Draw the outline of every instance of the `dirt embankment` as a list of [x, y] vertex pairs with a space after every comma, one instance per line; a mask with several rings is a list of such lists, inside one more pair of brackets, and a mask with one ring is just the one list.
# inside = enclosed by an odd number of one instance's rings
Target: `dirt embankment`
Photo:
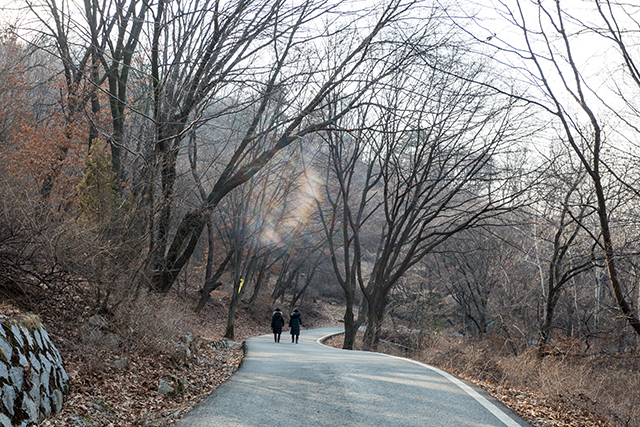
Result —
[[[233, 341], [223, 338], [227, 317], [227, 296], [218, 292], [199, 316], [188, 308], [197, 304], [196, 297], [188, 301], [171, 295], [161, 298], [150, 294], [134, 303], [123, 305], [110, 314], [98, 314], [92, 311], [79, 291], [69, 288], [64, 295], [43, 293], [0, 304], [0, 314], [15, 316], [26, 310], [15, 308], [21, 306], [38, 314], [63, 358], [70, 381], [70, 392], [62, 411], [40, 424], [49, 427], [76, 426], [107, 426], [120, 427], [131, 426], [162, 427], [171, 425], [210, 393], [236, 371], [244, 356], [242, 345], [243, 339], [270, 332], [270, 320], [273, 308], [266, 301], [251, 307], [242, 307], [238, 310], [235, 329], [236, 335]], [[334, 305], [320, 302], [312, 307], [302, 308], [307, 328], [337, 325], [338, 311]]]

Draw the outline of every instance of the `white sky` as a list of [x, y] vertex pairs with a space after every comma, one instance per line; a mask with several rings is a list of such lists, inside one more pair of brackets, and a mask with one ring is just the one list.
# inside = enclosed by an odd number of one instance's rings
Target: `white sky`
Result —
[[19, 24], [25, 13], [20, 13], [19, 7], [21, 2], [17, 0], [0, 0], [0, 28], [8, 25], [12, 25]]
[[[572, 47], [583, 76], [587, 81], [589, 88], [594, 92], [590, 96], [595, 103], [596, 95], [617, 106], [622, 101], [613, 92], [617, 85], [626, 84], [623, 75], [622, 57], [615, 47], [600, 36], [583, 32], [575, 38]], [[523, 35], [507, 22], [506, 8], [517, 11], [516, 0], [457, 0], [458, 12], [452, 12], [457, 16], [477, 12], [478, 19], [475, 26], [468, 25], [468, 21], [464, 21], [466, 30], [472, 33], [482, 41], [492, 36], [491, 43], [498, 47], [523, 47]], [[594, 0], [561, 0], [560, 4], [582, 23], [595, 26], [602, 25], [602, 21], [594, 8]], [[24, 0], [0, 0], [0, 26], [26, 24], [26, 18], [19, 8], [24, 7]], [[531, 68], [531, 64], [523, 61], [515, 55], [491, 52], [487, 45], [487, 51], [493, 58], [516, 67]], [[635, 33], [629, 37], [637, 36], [637, 41], [633, 45], [636, 49], [640, 42], [640, 4], [628, 6], [627, 11], [636, 14], [637, 21], [624, 21]], [[521, 3], [527, 7], [526, 18], [530, 25], [537, 25], [537, 8], [532, 0], [522, 0]], [[531, 80], [527, 81], [526, 72], [500, 82], [505, 86], [514, 83], [514, 79], [521, 79], [523, 85], [530, 84]], [[543, 5], [553, 8], [556, 0], [542, 0]], [[634, 86], [626, 88], [629, 92], [637, 95], [640, 89]], [[567, 21], [571, 32], [577, 32], [578, 26]], [[607, 115], [606, 109], [600, 104], [600, 114]], [[360, 0], [354, 0], [353, 4], [362, 4]], [[514, 70], [505, 70], [504, 76]], [[545, 46], [539, 45], [541, 54]], [[560, 81], [556, 79], [555, 84], [559, 85]], [[635, 95], [628, 98], [640, 98]], [[618, 15], [621, 20], [624, 15]]]
[[[615, 113], [630, 114], [631, 120], [638, 121], [637, 115], [617, 93], [621, 90], [632, 103], [639, 98], [640, 89], [631, 81], [623, 63], [623, 59], [616, 45], [611, 41], [584, 28], [604, 28], [604, 22], [596, 9], [594, 0], [560, 0], [560, 6], [572, 16], [565, 18], [566, 31], [571, 35], [571, 50], [585, 84], [585, 95], [589, 104], [602, 122], [611, 146], [632, 149], [640, 142], [638, 132], [631, 130]], [[460, 0], [458, 4], [466, 14], [470, 14], [471, 10], [478, 11], [476, 25], [469, 25], [464, 28], [482, 41], [491, 37], [490, 44], [504, 51], [493, 50], [487, 45], [487, 54], [505, 65], [505, 75], [511, 75], [511, 79], [503, 79], [499, 83], [503, 85], [514, 84], [534, 88], [539, 82], [535, 80], [530, 72], [537, 76], [533, 63], [516, 54], [512, 48], [523, 49], [525, 45], [522, 31], [509, 22], [508, 9], [518, 14], [517, 0], [485, 0], [476, 2], [465, 0]], [[640, 63], [640, 57], [637, 48], [640, 44], [640, 3], [634, 6], [627, 3], [625, 11], [632, 17], [625, 15], [621, 9], [615, 9], [617, 21], [628, 32], [625, 36], [631, 51]], [[564, 104], [574, 115], [586, 122], [586, 117], [579, 109], [577, 104], [571, 100], [553, 63], [543, 60], [543, 67], [556, 93], [561, 95]], [[564, 60], [566, 53], [563, 43], [558, 38], [554, 41], [553, 52], [571, 88], [575, 88], [573, 73]], [[538, 8], [533, 0], [520, 0], [525, 11], [524, 16], [529, 28], [535, 31], [540, 31]], [[538, 38], [532, 45], [540, 57], [549, 57], [549, 51], [542, 38]], [[541, 3], [555, 13], [556, 0], [542, 0]], [[556, 36], [546, 18], [545, 33], [551, 37]], [[504, 53], [511, 49], [513, 53]], [[520, 68], [518, 74], [514, 68]]]

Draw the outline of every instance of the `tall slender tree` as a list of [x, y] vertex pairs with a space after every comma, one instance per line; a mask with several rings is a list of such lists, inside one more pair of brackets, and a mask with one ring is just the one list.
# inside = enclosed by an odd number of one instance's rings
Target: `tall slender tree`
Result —
[[[518, 0], [512, 2], [502, 2], [499, 10], [519, 33], [522, 44], [516, 44], [515, 39], [492, 38], [491, 42], [508, 55], [514, 55], [525, 64], [517, 70], [524, 72], [532, 90], [525, 98], [556, 119], [563, 137], [567, 142], [589, 178], [596, 203], [599, 222], [599, 236], [595, 240], [603, 253], [613, 295], [622, 314], [636, 333], [640, 335], [640, 321], [626, 299], [625, 287], [620, 278], [616, 259], [618, 255], [611, 226], [610, 209], [606, 188], [611, 179], [620, 179], [606, 157], [608, 149], [601, 111], [603, 96], [592, 90], [584, 64], [580, 62], [578, 34], [594, 36], [593, 29], [584, 25], [578, 17], [578, 11], [567, 8], [563, 2], [548, 4], [539, 2], [534, 5]], [[596, 1], [595, 5], [606, 25], [603, 30], [599, 28], [595, 30], [615, 42], [618, 48], [626, 46], [622, 38], [623, 32], [607, 18], [607, 8], [602, 5], [612, 6], [612, 2]], [[625, 62], [632, 59], [627, 48], [621, 50]], [[635, 73], [632, 61], [628, 70]]]

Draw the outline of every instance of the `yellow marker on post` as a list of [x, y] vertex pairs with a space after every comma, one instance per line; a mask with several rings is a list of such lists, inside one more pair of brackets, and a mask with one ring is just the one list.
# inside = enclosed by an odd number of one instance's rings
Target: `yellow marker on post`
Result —
[[244, 280], [242, 279], [241, 278], [238, 291], [238, 295], [240, 293], [243, 285]]

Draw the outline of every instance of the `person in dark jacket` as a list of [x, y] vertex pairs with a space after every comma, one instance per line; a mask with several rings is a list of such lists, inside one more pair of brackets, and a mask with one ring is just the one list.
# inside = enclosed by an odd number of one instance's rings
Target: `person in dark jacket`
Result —
[[279, 308], [276, 308], [272, 316], [271, 327], [274, 334], [274, 341], [278, 343], [280, 342], [280, 338], [283, 328], [285, 324], [285, 320]]
[[298, 339], [300, 334], [300, 328], [302, 325], [300, 312], [299, 314], [298, 309], [294, 309], [290, 316], [289, 321], [290, 332], [292, 339], [292, 343], [298, 343]]

